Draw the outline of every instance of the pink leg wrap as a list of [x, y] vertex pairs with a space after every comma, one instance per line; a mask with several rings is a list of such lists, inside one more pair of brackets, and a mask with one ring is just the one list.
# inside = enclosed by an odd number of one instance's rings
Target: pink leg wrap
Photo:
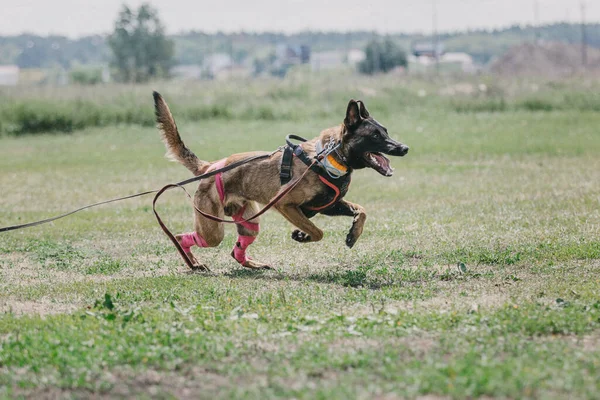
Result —
[[236, 214], [232, 216], [232, 219], [237, 222], [237, 224], [242, 226], [251, 231], [259, 232], [259, 225], [258, 223], [246, 222], [239, 222], [237, 221], [242, 221], [244, 220], [243, 215], [245, 211], [245, 207], [241, 207], [243, 208]]
[[208, 247], [208, 246], [205, 240], [195, 232], [186, 233], [181, 235], [181, 241], [180, 243], [183, 249], [186, 253], [190, 252], [191, 247], [195, 245], [199, 247]]
[[234, 246], [233, 251], [234, 257], [240, 264], [244, 264], [249, 258], [246, 255], [246, 248], [257, 238], [254, 236], [245, 236], [239, 235], [238, 240]]
[[[222, 178], [222, 173], [219, 173], [215, 175], [215, 183], [219, 196], [221, 203], [224, 203], [225, 197], [225, 193], [224, 186]], [[222, 168], [224, 167], [226, 162], [225, 159], [223, 159], [216, 162], [212, 165], [211, 165], [207, 171], [208, 172], [218, 169]]]

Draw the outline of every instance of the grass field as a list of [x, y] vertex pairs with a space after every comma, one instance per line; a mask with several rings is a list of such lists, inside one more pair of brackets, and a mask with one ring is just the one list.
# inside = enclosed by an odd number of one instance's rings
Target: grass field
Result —
[[[513, 107], [497, 112], [461, 112], [437, 98], [422, 99], [411, 84], [396, 88], [398, 93], [414, 95], [385, 105], [374, 92], [317, 97], [315, 84], [306, 84], [307, 97], [329, 111], [296, 118], [216, 118], [178, 123], [185, 141], [201, 158], [213, 160], [237, 151], [276, 149], [288, 132], [310, 137], [342, 120], [348, 96], [363, 97], [372, 114], [389, 129], [392, 136], [412, 147], [407, 157], [392, 161], [397, 172], [391, 179], [363, 169], [355, 174], [347, 199], [365, 206], [368, 216], [365, 232], [351, 251], [343, 245], [351, 219], [317, 216], [314, 221], [326, 231], [322, 242], [302, 245], [290, 239], [291, 226], [275, 212], [264, 217], [259, 238], [248, 254], [275, 267], [273, 271], [255, 272], [242, 269], [229, 255], [236, 234], [230, 228], [221, 247], [195, 252], [214, 272], [191, 275], [154, 220], [149, 197], [90, 210], [51, 224], [0, 236], [0, 396], [71, 397], [106, 396], [111, 397], [248, 398], [458, 398], [488, 396], [502, 398], [597, 398], [600, 386], [600, 113], [589, 108], [536, 111]], [[167, 162], [156, 129], [134, 125], [114, 125], [81, 129], [69, 134], [46, 134], [0, 137], [0, 226], [43, 218], [95, 201], [158, 187], [190, 176], [182, 166]], [[158, 207], [175, 233], [192, 229], [191, 209], [182, 193], [167, 193]], [[297, 109], [293, 95], [270, 100], [273, 111]], [[150, 90], [136, 100], [152, 108]], [[275, 83], [264, 92], [283, 92]], [[394, 97], [394, 85], [380, 95]]]

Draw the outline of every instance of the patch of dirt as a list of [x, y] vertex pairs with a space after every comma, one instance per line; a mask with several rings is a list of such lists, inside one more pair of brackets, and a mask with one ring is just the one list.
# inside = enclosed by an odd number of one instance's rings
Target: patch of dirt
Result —
[[[0, 288], [10, 288], [9, 293], [4, 293], [5, 298], [0, 297], [0, 313], [11, 312], [17, 315], [29, 314], [46, 315], [71, 312], [84, 305], [76, 301], [69, 303], [52, 301], [52, 299], [42, 299], [34, 301], [22, 301], [18, 299], [19, 287], [26, 291], [28, 287], [39, 285], [46, 285], [50, 286], [86, 282], [98, 283], [121, 279], [162, 276], [187, 272], [184, 268], [174, 268], [168, 263], [158, 263], [157, 267], [131, 269], [127, 268], [111, 275], [95, 274], [86, 274], [79, 271], [63, 271], [42, 266], [21, 253], [0, 255]], [[159, 257], [147, 257], [149, 265]]]
[[593, 352], [600, 351], [600, 332], [596, 332], [582, 336], [570, 335], [556, 335], [540, 337], [535, 339], [537, 341], [547, 342], [548, 341], [568, 341], [572, 346], [580, 348], [586, 352]]
[[[483, 278], [475, 280], [439, 282], [436, 296], [425, 300], [387, 300], [382, 309], [382, 304], [364, 305], [356, 305], [351, 308], [347, 308], [340, 310], [344, 315], [353, 316], [366, 316], [383, 311], [389, 314], [394, 314], [399, 311], [422, 312], [445, 312], [470, 310], [475, 311], [482, 309], [488, 310], [498, 308], [510, 302], [515, 294], [504, 286], [511, 284], [500, 276], [493, 279], [487, 279]], [[444, 267], [439, 269], [444, 272]]]
[[6, 398], [21, 398], [19, 397], [29, 398], [33, 398], [41, 400], [54, 400], [59, 399], [82, 398], [89, 398], [100, 399], [111, 398], [108, 396], [104, 396], [96, 394], [92, 394], [91, 392], [84, 390], [65, 390], [54, 387], [39, 388], [31, 390], [26, 390], [17, 387], [13, 387], [10, 397], [7, 395], [0, 389], [0, 395], [6, 396]]
[[87, 390], [81, 389], [71, 390], [52, 387], [43, 387], [30, 390], [17, 387], [12, 387], [13, 395], [44, 399], [71, 398], [97, 398], [101, 399], [126, 398], [167, 398], [188, 399], [211, 398], [216, 397], [224, 390], [242, 387], [248, 388], [266, 386], [268, 383], [266, 378], [255, 375], [239, 378], [233, 378], [199, 367], [195, 367], [178, 372], [149, 370], [139, 372], [133, 371], [125, 367], [121, 367], [97, 377], [94, 382], [98, 385], [95, 389]]
[[414, 351], [421, 353], [426, 353], [432, 350], [438, 344], [438, 340], [431, 336], [408, 336], [404, 337], [397, 337], [389, 339], [379, 340], [368, 338], [357, 337], [355, 338], [342, 338], [330, 344], [329, 351], [337, 353], [342, 352], [366, 350], [384, 347], [388, 345], [397, 346], [404, 346]]
[[[39, 284], [58, 284], [79, 282], [83, 281], [88, 282], [104, 282], [121, 278], [131, 278], [165, 276], [175, 274], [180, 274], [188, 272], [187, 268], [183, 265], [177, 267], [173, 267], [169, 256], [142, 256], [138, 257], [139, 261], [144, 265], [152, 265], [147, 268], [126, 268], [118, 272], [111, 274], [87, 274], [77, 271], [68, 272], [42, 266], [28, 258], [25, 254], [19, 253], [14, 253], [0, 256], [0, 282], [8, 285], [31, 286]], [[164, 264], [158, 261], [165, 260]]]
[[14, 253], [2, 256], [0, 266], [0, 276], [3, 283], [8, 285], [29, 286], [40, 284], [56, 284], [71, 283], [81, 281], [86, 281], [103, 282], [111, 279], [111, 276], [95, 275], [86, 275], [76, 272], [67, 272], [45, 267], [38, 264], [29, 259], [26, 255], [19, 253]]
[[417, 303], [416, 306], [411, 307], [411, 310], [417, 310], [422, 309], [432, 311], [437, 311], [448, 312], [452, 310], [461, 311], [466, 309], [474, 311], [478, 311], [480, 308], [493, 309], [502, 306], [508, 302], [510, 298], [507, 293], [482, 293], [475, 295], [471, 294], [467, 299], [456, 294], [450, 295], [447, 294], [444, 296], [422, 301]]
[[135, 374], [123, 371], [110, 373], [109, 381], [114, 385], [110, 392], [111, 396], [122, 397], [129, 397], [137, 394], [144, 393], [152, 397], [165, 397], [165, 395], [169, 395], [179, 399], [196, 399], [211, 393], [216, 394], [222, 388], [235, 385], [227, 377], [204, 369], [196, 367], [184, 374], [178, 374], [170, 372], [161, 372], [153, 370], [148, 370], [141, 373]]
[[39, 315], [41, 316], [73, 312], [77, 307], [73, 304], [55, 303], [48, 301], [16, 301], [8, 299], [0, 300], [0, 313], [12, 313], [17, 315], [30, 314]]
[[582, 338], [581, 342], [583, 345], [583, 349], [586, 351], [599, 351], [600, 349], [600, 334], [597, 334], [593, 335], [587, 335]]

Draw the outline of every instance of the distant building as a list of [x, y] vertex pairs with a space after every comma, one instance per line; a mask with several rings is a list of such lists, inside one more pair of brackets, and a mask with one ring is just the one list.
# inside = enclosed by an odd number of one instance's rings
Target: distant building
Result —
[[413, 45], [412, 54], [408, 57], [409, 65], [409, 71], [416, 72], [424, 72], [438, 64], [438, 68], [443, 72], [459, 72], [472, 73], [478, 70], [471, 55], [463, 52], [445, 52], [444, 45], [440, 42], [435, 50], [432, 43], [422, 43]]
[[231, 69], [234, 65], [234, 61], [230, 55], [226, 53], [215, 53], [207, 56], [204, 60], [202, 68], [203, 72], [207, 77], [211, 78], [217, 75], [222, 71], [226, 69]]
[[466, 53], [462, 52], [448, 52], [443, 55], [439, 61], [444, 64], [450, 67], [455, 65], [455, 69], [460, 71], [469, 73], [476, 72], [477, 68], [474, 63], [472, 56]]
[[14, 65], [0, 65], [0, 86], [14, 86], [18, 84], [19, 80], [20, 70], [18, 66]]
[[413, 44], [412, 49], [412, 54], [416, 57], [427, 57], [432, 58], [441, 57], [445, 51], [445, 47], [443, 43], [439, 42], [435, 44], [431, 42], [423, 42], [421, 43], [417, 43]]
[[170, 73], [175, 79], [188, 80], [198, 80], [202, 78], [202, 67], [198, 65], [178, 65], [171, 68]]
[[339, 67], [345, 64], [345, 53], [341, 51], [325, 51], [313, 53], [311, 60], [311, 70], [316, 71], [330, 69], [334, 69]]
[[356, 64], [365, 59], [365, 55], [364, 51], [357, 49], [353, 49], [347, 52], [336, 50], [331, 51], [317, 52], [312, 54], [310, 64], [311, 62], [311, 69], [314, 71], [339, 68], [345, 65], [355, 66]]
[[366, 57], [366, 55], [364, 51], [359, 49], [352, 49], [348, 51], [347, 56], [348, 63], [352, 65], [358, 64], [358, 63], [363, 61]]
[[254, 68], [256, 76], [262, 73], [268, 73], [274, 76], [284, 77], [290, 68], [294, 66], [309, 63], [311, 59], [311, 50], [309, 46], [303, 45], [296, 46], [285, 44], [278, 44], [275, 49], [274, 57], [263, 60], [258, 60], [258, 65], [256, 62]]
[[304, 64], [310, 62], [311, 56], [311, 50], [309, 46], [303, 45], [297, 46], [293, 46], [285, 44], [280, 44], [276, 46], [275, 55], [276, 53], [276, 66], [281, 67], [285, 67], [293, 65]]
[[170, 73], [175, 79], [191, 81], [192, 80], [210, 79], [225, 80], [239, 78], [244, 78], [250, 76], [252, 71], [250, 66], [246, 63], [236, 64], [230, 54], [224, 53], [215, 53], [206, 56], [202, 65], [178, 65], [171, 68]]

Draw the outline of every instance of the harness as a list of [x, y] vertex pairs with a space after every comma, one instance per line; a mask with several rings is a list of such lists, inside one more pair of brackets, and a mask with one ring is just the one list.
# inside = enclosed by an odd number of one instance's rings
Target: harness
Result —
[[331, 207], [341, 199], [347, 192], [351, 180], [351, 176], [349, 168], [336, 160], [332, 153], [336, 153], [343, 162], [347, 161], [338, 151], [340, 144], [335, 142], [333, 138], [325, 145], [318, 141], [316, 147], [317, 153], [316, 157], [312, 158], [303, 150], [302, 143], [298, 144], [293, 143], [292, 140], [303, 142], [308, 140], [304, 138], [296, 135], [288, 135], [286, 138], [286, 146], [284, 146], [280, 169], [280, 181], [282, 186], [286, 184], [292, 179], [293, 162], [294, 156], [301, 161], [311, 170], [316, 173], [321, 181], [329, 189], [325, 192], [319, 193], [300, 207], [304, 214], [309, 218], [315, 215], [319, 212]]

